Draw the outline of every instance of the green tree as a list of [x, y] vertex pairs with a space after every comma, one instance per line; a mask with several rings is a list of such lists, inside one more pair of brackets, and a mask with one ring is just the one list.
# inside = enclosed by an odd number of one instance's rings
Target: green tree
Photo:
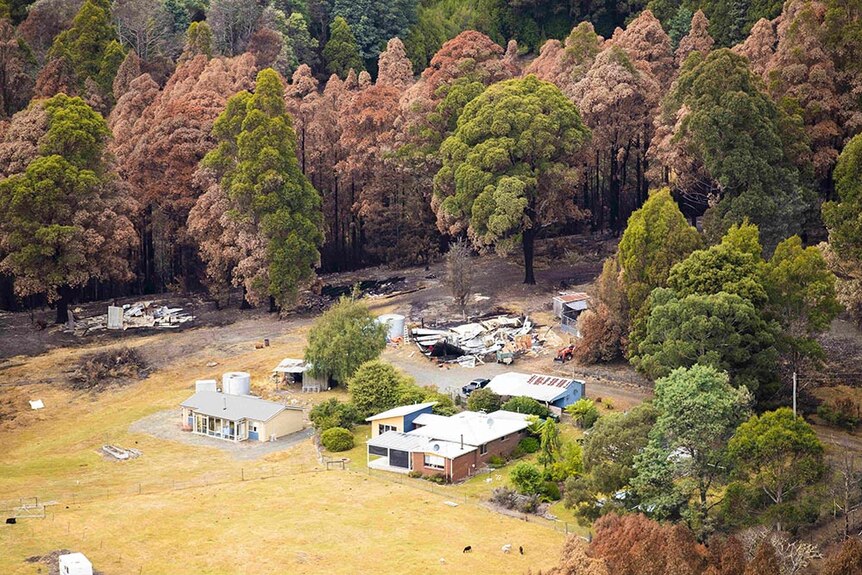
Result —
[[824, 221], [829, 231], [830, 246], [840, 258], [856, 262], [862, 262], [862, 134], [858, 134], [847, 143], [840, 155], [833, 174], [836, 193], [840, 201], [825, 202], [822, 209]]
[[752, 393], [762, 394], [774, 388], [777, 355], [776, 340], [779, 333], [778, 324], [764, 320], [751, 302], [736, 295], [723, 292], [709, 295], [690, 295], [680, 298], [672, 290], [659, 288], [649, 297], [650, 313], [646, 321], [643, 337], [633, 338], [631, 362], [642, 372], [653, 378], [665, 377], [677, 368], [704, 365], [728, 372], [735, 387], [747, 387]]
[[728, 452], [735, 470], [752, 486], [764, 492], [781, 514], [781, 507], [788, 503], [805, 487], [818, 481], [824, 473], [823, 456], [823, 446], [811, 426], [801, 417], [795, 416], [790, 408], [782, 408], [753, 416], [739, 426], [728, 444]]
[[599, 412], [593, 401], [587, 398], [583, 398], [566, 407], [565, 412], [572, 417], [573, 423], [582, 429], [591, 429], [599, 418]]
[[546, 470], [559, 460], [562, 446], [559, 429], [555, 421], [551, 418], [547, 418], [541, 423], [539, 436], [540, 442], [540, 448], [538, 457], [538, 461]]
[[106, 95], [110, 93], [114, 75], [124, 56], [122, 49], [118, 42], [116, 30], [111, 20], [109, 3], [95, 0], [86, 0], [74, 18], [71, 27], [57, 35], [49, 53], [49, 59], [66, 59], [74, 71], [80, 88], [83, 88], [85, 81], [89, 78], [96, 82]]
[[832, 321], [842, 309], [835, 292], [836, 278], [830, 270], [820, 250], [812, 246], [805, 248], [797, 235], [780, 242], [766, 267], [766, 284], [769, 300], [769, 311], [782, 324], [783, 330], [780, 339], [780, 349], [796, 372], [805, 361], [819, 362], [825, 353], [815, 336], [828, 329]]
[[520, 462], [515, 465], [510, 472], [509, 477], [513, 485], [520, 493], [529, 495], [541, 493], [544, 486], [544, 481], [542, 473], [536, 466], [526, 462]]
[[309, 331], [308, 344], [305, 353], [305, 360], [312, 364], [312, 373], [317, 376], [329, 376], [341, 383], [346, 383], [363, 363], [377, 358], [386, 346], [385, 334], [386, 326], [376, 322], [366, 306], [350, 299], [343, 298], [317, 319]]
[[467, 408], [471, 411], [484, 411], [490, 413], [499, 410], [501, 406], [501, 397], [488, 388], [474, 390], [467, 399]]
[[[799, 179], [799, 173], [787, 151], [798, 145], [788, 130], [793, 124], [782, 109], [764, 92], [762, 81], [750, 71], [747, 59], [726, 49], [718, 49], [705, 56], [694, 55], [687, 60], [663, 107], [664, 122], [677, 125], [673, 140], [690, 162], [683, 186], [682, 194], [700, 194], [704, 189], [716, 192], [720, 199], [706, 211], [704, 227], [707, 237], [716, 241], [733, 223], [740, 223], [747, 218], [759, 228], [768, 252], [781, 240], [799, 231], [806, 205]], [[701, 165], [705, 171], [701, 181], [692, 181], [695, 171], [690, 165]], [[687, 112], [678, 124], [673, 119], [683, 106]]]
[[513, 397], [504, 403], [500, 408], [504, 410], [524, 414], [533, 415], [543, 419], [548, 417], [549, 413], [548, 408], [533, 398], [525, 397]]
[[211, 27], [205, 22], [192, 22], [188, 27], [186, 34], [186, 43], [184, 49], [184, 57], [191, 58], [197, 55], [202, 54], [210, 58], [213, 53], [213, 33]]
[[657, 418], [657, 413], [652, 403], [643, 403], [625, 413], [614, 413], [606, 415], [597, 421], [590, 434], [585, 437], [583, 445], [584, 453], [584, 467], [597, 491], [601, 493], [612, 494], [627, 487], [634, 474], [633, 468], [635, 456], [647, 445], [649, 433]]
[[351, 403], [342, 402], [335, 398], [331, 398], [314, 406], [309, 413], [309, 418], [317, 431], [321, 432], [334, 427], [339, 427], [348, 429], [352, 429], [355, 423], [361, 420], [355, 406]]
[[571, 191], [577, 179], [576, 155], [590, 135], [577, 109], [556, 86], [530, 75], [525, 78], [500, 82], [491, 86], [467, 104], [458, 121], [457, 131], [440, 146], [443, 164], [434, 181], [434, 204], [441, 231], [458, 231], [469, 226], [472, 238], [478, 246], [494, 246], [504, 252], [520, 241], [523, 248], [525, 267], [525, 283], [536, 283], [533, 268], [533, 244], [543, 227], [575, 218], [581, 215], [572, 198]]
[[254, 95], [244, 92], [231, 97], [226, 108], [213, 125], [213, 134], [219, 145], [204, 158], [202, 165], [213, 171], [230, 204], [230, 216], [248, 226], [261, 241], [259, 245], [241, 246], [244, 258], [238, 261], [231, 272], [234, 283], [243, 285], [250, 301], [257, 303], [268, 297], [282, 307], [294, 301], [300, 287], [311, 280], [320, 259], [319, 246], [323, 243], [321, 198], [300, 168], [296, 153], [296, 139], [291, 118], [285, 108], [283, 83], [276, 71], [266, 68], [258, 73]]
[[383, 361], [375, 359], [362, 363], [348, 382], [348, 389], [351, 395], [351, 401], [362, 418], [399, 406], [402, 401], [404, 387], [415, 386], [412, 379], [400, 372], [392, 365]]
[[703, 536], [709, 531], [709, 510], [721, 501], [713, 491], [727, 474], [726, 445], [739, 423], [747, 417], [751, 396], [745, 387], [735, 388], [729, 384], [727, 375], [710, 366], [696, 365], [688, 369], [680, 367], [656, 382], [654, 403], [658, 416], [650, 435], [650, 442], [647, 448], [635, 458], [636, 475], [632, 480], [632, 485], [647, 505], [656, 505], [655, 512], [657, 516], [671, 516], [675, 511], [672, 506], [684, 505], [693, 499], [692, 507], [687, 513], [693, 528]]
[[323, 54], [327, 71], [344, 79], [350, 69], [357, 71], [365, 70], [356, 40], [347, 21], [342, 16], [337, 16], [330, 25], [330, 37], [323, 49]]
[[354, 447], [354, 439], [352, 433], [347, 429], [339, 427], [333, 427], [326, 430], [321, 433], [321, 442], [328, 451], [333, 452], [337, 452], [346, 451]]
[[362, 57], [367, 61], [375, 60], [389, 39], [397, 37], [404, 38], [417, 19], [417, 10], [418, 0], [334, 0], [331, 14], [337, 18], [342, 17], [349, 23]]
[[49, 302], [57, 302], [57, 323], [68, 321], [67, 309], [74, 288], [82, 287], [91, 281], [127, 281], [133, 277], [129, 266], [128, 255], [137, 235], [126, 214], [134, 211], [135, 205], [115, 183], [108, 171], [103, 157], [108, 131], [105, 120], [79, 99], [60, 94], [38, 105], [46, 109], [49, 126], [40, 150], [42, 155], [31, 161], [24, 172], [0, 181], [0, 271], [13, 276], [16, 295], [45, 294]]
[[762, 258], [757, 227], [746, 222], [741, 225], [733, 225], [723, 237], [721, 243], [702, 250], [695, 251], [687, 258], [672, 268], [667, 284], [680, 297], [691, 295], [713, 295], [721, 292], [737, 295], [750, 301], [753, 305], [760, 307], [766, 303], [767, 297], [765, 286], [765, 266]]
[[619, 262], [622, 268], [623, 287], [629, 303], [632, 317], [637, 317], [647, 311], [642, 308], [652, 290], [658, 287], [665, 287], [671, 268], [701, 246], [702, 241], [696, 229], [689, 225], [667, 188], [652, 192], [641, 208], [631, 214], [619, 245]]

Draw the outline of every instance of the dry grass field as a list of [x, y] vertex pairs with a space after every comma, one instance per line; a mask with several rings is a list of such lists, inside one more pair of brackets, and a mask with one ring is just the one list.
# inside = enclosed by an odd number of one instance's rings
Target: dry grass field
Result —
[[[158, 411], [173, 409], [191, 393], [194, 379], [219, 376], [224, 371], [240, 369], [252, 372], [252, 388], [265, 395], [273, 391], [268, 372], [281, 358], [301, 355], [307, 323], [274, 322], [247, 331], [254, 336], [235, 337], [237, 326], [127, 339], [122, 344], [138, 347], [156, 370], [146, 379], [97, 394], [72, 390], [61, 384], [70, 367], [93, 348], [60, 349], [32, 358], [18, 358], [0, 374], [0, 394], [16, 415], [13, 424], [0, 428], [0, 500], [34, 496], [58, 504], [49, 506], [46, 519], [21, 519], [17, 525], [0, 525], [0, 573], [47, 573], [46, 565], [25, 562], [25, 558], [65, 548], [84, 552], [101, 572], [109, 575], [202, 573], [223, 574], [316, 573], [468, 573], [472, 574], [523, 573], [552, 566], [561, 548], [563, 535], [546, 527], [503, 516], [472, 503], [449, 507], [446, 496], [349, 470], [322, 470], [310, 440], [256, 461], [239, 460], [221, 449], [188, 445], [128, 431], [131, 424]], [[142, 450], [141, 458], [124, 462], [111, 461], [98, 452], [105, 442]], [[506, 543], [525, 547], [526, 555], [504, 555], [499, 548]], [[272, 347], [256, 351], [254, 343], [261, 332], [272, 340]], [[46, 409], [29, 412], [26, 399], [44, 399]], [[328, 393], [311, 396], [292, 395], [303, 404], [327, 398]], [[465, 545], [473, 546], [473, 554], [460, 553]]]

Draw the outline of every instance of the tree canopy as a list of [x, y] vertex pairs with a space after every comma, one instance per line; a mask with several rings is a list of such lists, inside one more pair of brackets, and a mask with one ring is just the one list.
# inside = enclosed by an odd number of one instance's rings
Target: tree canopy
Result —
[[567, 192], [577, 180], [574, 157], [589, 135], [575, 106], [552, 84], [528, 76], [523, 79], [505, 81], [494, 85], [468, 103], [458, 121], [458, 129], [440, 146], [444, 164], [435, 178], [435, 195], [440, 229], [453, 231], [469, 227], [471, 237], [478, 246], [494, 246], [502, 250], [520, 240], [524, 251], [525, 283], [535, 283], [533, 268], [533, 243], [542, 227], [577, 217], [580, 211]]
[[347, 298], [343, 298], [317, 319], [309, 332], [305, 358], [313, 367], [313, 374], [320, 376], [328, 376], [345, 385], [361, 365], [378, 357], [385, 347], [386, 326], [376, 321], [365, 305]]

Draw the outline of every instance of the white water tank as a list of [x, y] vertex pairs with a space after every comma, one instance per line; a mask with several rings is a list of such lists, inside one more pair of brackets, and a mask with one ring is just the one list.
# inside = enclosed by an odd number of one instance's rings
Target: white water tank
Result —
[[217, 380], [213, 379], [206, 379], [204, 380], [196, 380], [195, 385], [195, 391], [197, 392], [206, 391], [217, 392]]
[[223, 374], [222, 383], [222, 392], [227, 394], [236, 395], [250, 395], [250, 374], [246, 372], [228, 372]]
[[69, 554], [59, 555], [58, 560], [59, 573], [62, 575], [93, 575], [93, 570], [91, 562], [81, 553], [71, 553]]
[[377, 317], [377, 322], [382, 324], [387, 325], [387, 340], [391, 341], [404, 335], [405, 316], [397, 314], [385, 314]]

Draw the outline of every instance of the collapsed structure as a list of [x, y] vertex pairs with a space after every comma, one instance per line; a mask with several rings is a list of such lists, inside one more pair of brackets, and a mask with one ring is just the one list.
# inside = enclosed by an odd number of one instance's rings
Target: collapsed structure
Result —
[[459, 325], [444, 329], [412, 328], [411, 335], [419, 348], [426, 356], [471, 366], [478, 361], [497, 360], [509, 364], [516, 355], [542, 350], [542, 343], [533, 331], [533, 324], [528, 317], [499, 316], [480, 321]]

